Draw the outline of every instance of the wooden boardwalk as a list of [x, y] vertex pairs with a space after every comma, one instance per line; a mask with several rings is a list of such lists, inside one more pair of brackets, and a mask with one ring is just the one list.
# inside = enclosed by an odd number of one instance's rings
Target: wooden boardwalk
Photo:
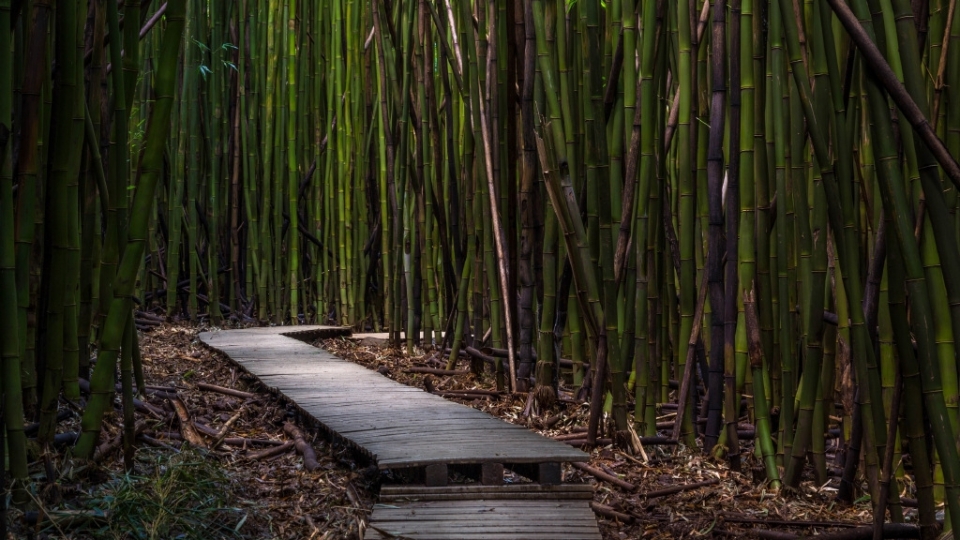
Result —
[[[600, 539], [584, 489], [561, 485], [561, 462], [588, 461], [588, 455], [562, 442], [550, 440], [522, 427], [510, 424], [480, 411], [400, 383], [309, 344], [310, 340], [322, 335], [347, 335], [349, 331], [330, 326], [257, 328], [200, 333], [200, 341], [225, 354], [264, 384], [294, 403], [327, 430], [372, 459], [380, 469], [406, 470], [424, 482], [419, 488], [407, 486], [384, 486], [383, 497], [392, 498], [390, 506], [376, 507], [366, 538], [511, 538]], [[538, 482], [521, 487], [503, 485], [504, 467]], [[480, 481], [466, 486], [447, 486], [451, 468]], [[483, 510], [482, 519], [470, 513]]]

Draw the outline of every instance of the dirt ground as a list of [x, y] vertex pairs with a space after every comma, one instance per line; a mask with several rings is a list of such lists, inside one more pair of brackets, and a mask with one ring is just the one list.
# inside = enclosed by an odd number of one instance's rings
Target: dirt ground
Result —
[[[144, 423], [133, 471], [125, 475], [120, 449], [109, 449], [97, 465], [78, 465], [68, 460], [53, 460], [60, 480], [57, 488], [47, 486], [41, 460], [34, 461], [35, 481], [30, 490], [40, 514], [9, 511], [13, 538], [197, 538], [360, 539], [382, 479], [375, 467], [347, 449], [332, 442], [307, 419], [226, 358], [205, 348], [195, 336], [205, 328], [163, 324], [140, 334], [147, 393], [138, 407], [138, 419]], [[590, 465], [630, 484], [617, 486], [565, 465], [563, 481], [595, 484], [594, 504], [605, 540], [633, 538], [691, 538], [716, 536], [786, 538], [870, 524], [869, 501], [850, 506], [835, 502], [836, 481], [818, 487], [807, 481], [798, 494], [776, 494], [758, 479], [763, 477], [759, 462], [745, 451], [744, 473], [736, 473], [697, 452], [669, 446], [646, 446], [647, 460], [609, 446], [592, 449]], [[440, 367], [427, 352], [410, 356], [372, 340], [335, 338], [317, 344], [405, 384], [431, 388], [437, 392], [495, 389], [492, 374], [443, 376], [408, 373], [410, 367]], [[587, 405], [564, 398], [554, 410], [525, 416], [526, 399], [501, 395], [469, 399], [452, 399], [555, 438], [574, 433], [586, 425]], [[260, 459], [255, 453], [291, 440], [283, 428], [286, 422], [297, 424], [316, 453], [319, 468], [307, 472], [302, 456], [291, 447], [277, 456]], [[107, 417], [104, 441], [119, 440], [121, 417], [116, 412]], [[61, 433], [79, 431], [76, 415], [60, 423]], [[663, 489], [705, 482], [709, 485], [664, 495]], [[179, 398], [191, 419], [181, 423], [173, 403]], [[203, 385], [213, 385], [241, 392], [230, 396]], [[467, 370], [470, 360], [462, 360], [457, 369]], [[561, 390], [561, 399], [572, 395], [570, 388]], [[183, 440], [199, 437], [194, 446]]]

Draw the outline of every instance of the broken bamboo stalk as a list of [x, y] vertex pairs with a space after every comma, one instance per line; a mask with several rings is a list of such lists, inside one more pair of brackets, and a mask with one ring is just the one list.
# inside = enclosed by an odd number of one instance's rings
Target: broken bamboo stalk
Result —
[[680, 382], [678, 397], [678, 411], [675, 419], [671, 437], [676, 440], [680, 438], [683, 420], [688, 403], [691, 383], [693, 376], [693, 370], [697, 343], [700, 337], [701, 323], [704, 311], [707, 277], [705, 273], [701, 280], [694, 315], [692, 330], [689, 338], [684, 370]]
[[181, 432], [185, 440], [191, 444], [198, 447], [204, 447], [203, 441], [197, 432], [190, 418], [189, 410], [180, 398], [170, 400], [175, 410], [180, 423]]

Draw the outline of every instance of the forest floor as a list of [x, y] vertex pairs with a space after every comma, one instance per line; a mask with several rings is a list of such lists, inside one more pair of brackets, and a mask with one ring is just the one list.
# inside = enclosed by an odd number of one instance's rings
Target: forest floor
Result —
[[[166, 323], [140, 335], [147, 394], [137, 409], [144, 425], [132, 472], [125, 473], [120, 449], [106, 447], [98, 465], [77, 465], [67, 460], [55, 462], [60, 484], [45, 484], [42, 461], [34, 458], [31, 497], [40, 514], [10, 511], [11, 534], [16, 538], [194, 538], [361, 539], [382, 478], [375, 467], [343, 446], [331, 443], [312, 424], [225, 357], [202, 346], [196, 336], [202, 328]], [[593, 449], [589, 465], [619, 478], [618, 486], [565, 464], [563, 481], [595, 484], [594, 506], [604, 540], [636, 538], [759, 537], [787, 539], [870, 524], [870, 507], [866, 497], [853, 506], [836, 503], [836, 480], [822, 487], [806, 481], [799, 492], [788, 496], [770, 491], [763, 479], [761, 464], [746, 451], [742, 474], [695, 451], [674, 447], [646, 446], [647, 461], [609, 446]], [[446, 392], [468, 389], [494, 390], [493, 375], [436, 376], [407, 373], [410, 367], [438, 367], [426, 352], [411, 356], [372, 340], [335, 338], [317, 344], [405, 384]], [[556, 409], [539, 416], [525, 415], [526, 399], [502, 395], [457, 401], [552, 437], [570, 436], [586, 425], [587, 405], [561, 398]], [[255, 453], [275, 446], [255, 446], [251, 443], [276, 445], [291, 440], [283, 428], [288, 421], [298, 425], [316, 452], [319, 468], [308, 472], [300, 455], [290, 447], [280, 455], [261, 459]], [[121, 423], [119, 413], [108, 414], [103, 440], [118, 442]], [[189, 414], [194, 433], [185, 430], [172, 403], [178, 399]], [[74, 415], [60, 423], [60, 432], [79, 431], [79, 419]], [[222, 394], [206, 384], [241, 391], [237, 396]], [[199, 449], [183, 442], [197, 433], [202, 440]], [[227, 439], [213, 449], [221, 430]], [[705, 482], [695, 489], [675, 489]]]
[[[564, 482], [595, 484], [594, 506], [604, 540], [644, 538], [655, 539], [717, 537], [763, 537], [781, 540], [871, 526], [872, 514], [868, 497], [862, 497], [855, 505], [840, 504], [836, 499], [837, 477], [820, 487], [811, 480], [803, 482], [800, 491], [789, 495], [771, 491], [765, 480], [763, 465], [752, 453], [753, 444], [748, 440], [743, 452], [742, 472], [731, 471], [727, 464], [703, 455], [701, 451], [672, 446], [645, 446], [646, 460], [608, 445], [594, 448], [588, 465], [620, 480], [622, 485], [613, 485], [568, 464], [563, 469]], [[559, 440], [581, 437], [587, 424], [589, 405], [572, 399], [576, 389], [561, 387], [560, 398], [552, 410], [533, 415], [526, 396], [503, 395], [466, 399], [455, 397], [457, 392], [473, 390], [495, 391], [495, 379], [488, 366], [482, 375], [439, 376], [408, 372], [413, 367], [442, 368], [432, 353], [420, 351], [411, 356], [376, 339], [334, 338], [317, 341], [317, 345], [405, 384], [429, 389], [450, 399]], [[466, 372], [471, 361], [461, 358], [456, 369]], [[665, 411], [657, 420], [673, 420], [676, 414]]]

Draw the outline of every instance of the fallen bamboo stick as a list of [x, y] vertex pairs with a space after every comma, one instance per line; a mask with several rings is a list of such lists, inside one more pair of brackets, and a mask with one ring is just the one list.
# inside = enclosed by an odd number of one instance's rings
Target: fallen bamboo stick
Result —
[[197, 387], [202, 390], [214, 392], [243, 399], [252, 399], [256, 397], [256, 394], [228, 388], [206, 383], [198, 383]]
[[720, 515], [724, 522], [734, 523], [760, 524], [802, 528], [811, 527], [818, 527], [822, 528], [831, 527], [836, 527], [851, 528], [865, 526], [868, 524], [836, 521], [814, 521], [792, 520], [777, 520], [753, 517], [739, 514], [725, 512]]
[[[256, 446], [279, 446], [285, 443], [284, 441], [265, 439], [261, 439], [237, 437], [227, 437], [223, 440], [223, 444], [239, 447]], [[201, 423], [193, 423], [198, 431], [212, 438], [217, 436], [219, 432], [212, 428]], [[182, 440], [182, 436], [178, 433], [174, 432], [162, 432], [155, 435], [174, 440]]]
[[305, 470], [312, 472], [320, 467], [315, 451], [312, 446], [308, 443], [300, 429], [295, 424], [289, 423], [284, 424], [284, 432], [294, 440], [296, 450], [302, 456]]
[[285, 442], [276, 440], [262, 439], [257, 439], [237, 437], [233, 438], [229, 437], [224, 439], [223, 443], [227, 445], [239, 447], [256, 446], [282, 446]]
[[180, 450], [174, 447], [152, 437], [148, 435], [141, 433], [137, 438], [150, 446], [167, 449], [175, 452], [179, 454]]
[[564, 434], [551, 437], [555, 440], [560, 441], [580, 439], [585, 437], [585, 433], [581, 432], [573, 432], [571, 433]]
[[137, 410], [143, 413], [149, 414], [153, 416], [158, 419], [162, 419], [166, 416], [164, 411], [153, 405], [136, 398], [133, 399], [134, 405]]
[[[558, 442], [563, 442], [569, 445], [576, 446], [582, 446], [587, 444], [586, 433], [583, 438], [563, 440]], [[612, 444], [612, 439], [608, 438], [599, 438], [595, 440], [595, 445], [602, 446]]]
[[583, 463], [573, 462], [570, 464], [575, 468], [588, 473], [601, 480], [619, 487], [628, 491], [633, 491], [637, 489], [635, 485], [606, 472]]
[[497, 399], [500, 396], [496, 395], [467, 394], [463, 393], [450, 391], [433, 391], [432, 393], [441, 397], [448, 398], [453, 398], [467, 400], [477, 400], [491, 398]]
[[242, 406], [234, 415], [225, 422], [211, 447], [212, 450], [216, 450], [223, 442], [227, 435], [232, 424], [238, 420], [244, 411]]
[[215, 438], [219, 435], [219, 431], [205, 424], [198, 422], [193, 423], [195, 429], [206, 435], [210, 437]]
[[429, 374], [441, 376], [449, 376], [466, 375], [471, 372], [468, 370], [451, 370], [435, 368], [421, 367], [411, 367], [404, 370], [405, 373], [418, 374]]
[[542, 420], [542, 424], [543, 428], [548, 429], [555, 425], [561, 420], [562, 420], [562, 416], [558, 414], [559, 415], [554, 415], [549, 417]]
[[278, 446], [257, 452], [249, 452], [245, 455], [248, 460], [261, 460], [280, 455], [294, 448], [296, 442], [292, 441], [288, 441]]
[[168, 386], [150, 385], [148, 384], [143, 386], [148, 392], [153, 391], [159, 391], [175, 393], [179, 391], [177, 387]]
[[[871, 540], [874, 536], [874, 526], [870, 525], [819, 534], [815, 536], [803, 536], [791, 533], [758, 529], [751, 529], [747, 531], [728, 531], [720, 529], [713, 530], [716, 534], [724, 536], [742, 537], [746, 534], [768, 540], [797, 540], [803, 538], [815, 538], [819, 540]], [[899, 523], [886, 523], [880, 532], [883, 539], [907, 539], [920, 538], [920, 531], [917, 526]]]
[[699, 488], [707, 486], [714, 485], [719, 483], [719, 479], [711, 479], [705, 481], [689, 484], [680, 485], [640, 494], [640, 498], [647, 499], [661, 497]]
[[608, 506], [592, 501], [590, 503], [591, 509], [597, 514], [604, 517], [617, 520], [623, 523], [632, 523], [634, 519], [633, 516], [619, 512]]

